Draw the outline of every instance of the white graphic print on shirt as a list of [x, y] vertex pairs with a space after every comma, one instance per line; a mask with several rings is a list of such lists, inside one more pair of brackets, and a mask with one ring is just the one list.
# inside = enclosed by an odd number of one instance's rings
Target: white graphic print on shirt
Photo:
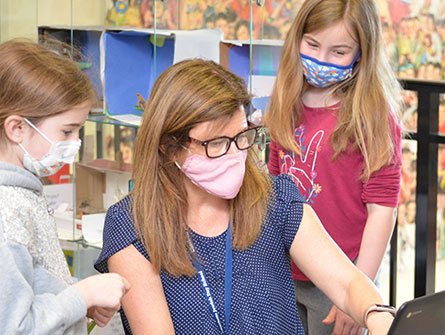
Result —
[[[302, 151], [301, 157], [293, 153], [280, 151], [281, 165], [279, 172], [289, 174], [298, 187], [305, 200], [313, 204], [314, 200], [322, 190], [322, 186], [315, 182], [317, 175], [316, 167], [317, 155], [322, 149], [322, 140], [324, 136], [324, 130], [320, 130], [316, 131], [310, 140], [308, 145], [305, 144], [305, 134], [306, 128], [303, 124], [295, 129], [296, 140]], [[301, 162], [297, 162], [298, 158]]]

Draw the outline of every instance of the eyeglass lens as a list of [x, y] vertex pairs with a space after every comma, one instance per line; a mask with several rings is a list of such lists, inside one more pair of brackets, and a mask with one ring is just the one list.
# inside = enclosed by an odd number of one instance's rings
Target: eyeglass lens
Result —
[[[206, 146], [207, 152], [208, 157], [216, 157], [224, 155], [229, 150], [232, 140], [228, 138], [219, 138], [212, 140], [208, 141]], [[247, 149], [253, 145], [255, 140], [257, 131], [255, 128], [251, 128], [237, 135], [234, 140], [238, 149], [243, 150]]]

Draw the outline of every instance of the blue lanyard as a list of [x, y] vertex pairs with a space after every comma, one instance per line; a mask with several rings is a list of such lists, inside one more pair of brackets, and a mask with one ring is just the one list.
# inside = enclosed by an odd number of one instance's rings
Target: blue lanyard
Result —
[[193, 259], [193, 264], [197, 271], [197, 275], [200, 283], [203, 289], [203, 292], [211, 312], [215, 319], [220, 329], [222, 335], [227, 335], [228, 333], [230, 319], [231, 305], [232, 277], [232, 253], [231, 236], [230, 221], [229, 223], [226, 237], [225, 264], [225, 274], [224, 289], [225, 287], [224, 296], [225, 302], [224, 306], [225, 310], [225, 331], [223, 329], [210, 287], [207, 280], [203, 266], [200, 263]]

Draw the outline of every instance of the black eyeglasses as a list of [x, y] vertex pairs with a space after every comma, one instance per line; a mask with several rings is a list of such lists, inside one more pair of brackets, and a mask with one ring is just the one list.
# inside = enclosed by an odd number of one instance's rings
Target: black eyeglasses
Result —
[[256, 126], [245, 130], [232, 137], [223, 136], [205, 141], [202, 141], [189, 137], [189, 141], [196, 144], [204, 146], [207, 157], [212, 158], [217, 158], [222, 156], [226, 154], [229, 150], [232, 143], [234, 141], [238, 150], [246, 150], [255, 144], [260, 126]]

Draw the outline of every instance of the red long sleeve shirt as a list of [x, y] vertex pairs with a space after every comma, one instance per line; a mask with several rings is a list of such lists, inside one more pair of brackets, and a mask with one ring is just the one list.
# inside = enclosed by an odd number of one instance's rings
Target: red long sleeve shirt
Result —
[[[336, 160], [332, 161], [333, 149], [330, 142], [330, 136], [335, 126], [339, 105], [326, 108], [313, 108], [305, 106], [303, 123], [295, 129], [295, 137], [303, 152], [302, 156], [287, 152], [276, 142], [270, 143], [270, 152], [268, 165], [269, 173], [273, 175], [284, 174], [289, 174], [297, 185], [304, 198], [312, 206], [329, 234], [351, 260], [355, 259], [358, 255], [362, 237], [367, 218], [366, 203], [373, 203], [384, 206], [397, 207], [400, 188], [401, 168], [401, 130], [399, 125], [394, 126], [395, 150], [396, 154], [391, 165], [386, 166], [372, 175], [367, 182], [360, 179], [364, 162], [362, 154], [358, 151], [342, 153]], [[295, 280], [309, 280], [292, 262], [292, 272]]]

